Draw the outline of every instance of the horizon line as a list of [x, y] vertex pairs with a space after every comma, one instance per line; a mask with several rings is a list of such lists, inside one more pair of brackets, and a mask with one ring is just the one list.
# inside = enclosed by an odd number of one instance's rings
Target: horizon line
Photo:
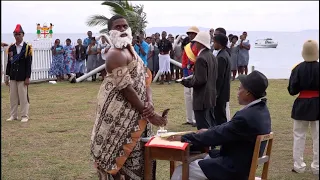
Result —
[[[245, 30], [248, 32], [295, 32], [312, 31], [319, 31], [319, 29], [304, 29], [306, 30], [294, 31], [286, 31], [278, 30], [280, 31], [272, 30]], [[78, 34], [85, 33], [87, 32], [55, 32], [55, 34]], [[167, 27], [155, 27], [147, 28], [146, 31], [149, 29], [154, 28], [171, 28], [175, 27], [178, 28], [182, 28], [186, 26], [169, 26]], [[12, 32], [4, 32], [2, 33], [1, 31], [1, 34], [12, 34]], [[209, 28], [203, 27], [199, 27], [201, 30], [201, 28], [204, 29], [211, 29]], [[230, 31], [244, 31], [242, 30], [227, 30]], [[95, 34], [99, 34], [99, 32], [92, 32]], [[24, 33], [27, 34], [35, 34], [33, 33]]]

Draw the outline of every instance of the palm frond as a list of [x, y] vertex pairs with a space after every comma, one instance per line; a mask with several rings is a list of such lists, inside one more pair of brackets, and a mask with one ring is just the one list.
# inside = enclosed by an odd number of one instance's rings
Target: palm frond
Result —
[[[144, 5], [133, 5], [127, 0], [108, 0], [103, 2], [101, 5], [104, 5], [109, 7], [113, 15], [118, 14], [124, 16], [127, 20], [132, 30], [133, 34], [137, 35], [140, 31], [144, 31], [146, 27], [147, 21], [147, 15], [144, 11]], [[87, 21], [87, 25], [90, 26], [95, 26], [99, 25], [104, 26], [108, 24], [109, 19], [102, 15], [95, 15], [90, 17]], [[100, 31], [100, 33], [105, 33], [109, 30], [105, 28]]]
[[112, 14], [118, 14], [124, 16], [126, 16], [126, 11], [118, 2], [110, 1], [106, 1], [101, 4], [103, 5], [109, 6], [110, 9], [111, 7]]
[[103, 15], [92, 15], [94, 16], [90, 16], [86, 22], [87, 25], [91, 27], [99, 25], [102, 26], [104, 26], [108, 24], [109, 18], [108, 18]]

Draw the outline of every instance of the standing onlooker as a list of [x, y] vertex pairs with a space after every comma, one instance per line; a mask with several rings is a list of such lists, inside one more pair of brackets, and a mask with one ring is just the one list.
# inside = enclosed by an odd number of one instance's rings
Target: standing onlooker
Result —
[[18, 120], [18, 105], [22, 106], [21, 107], [21, 122], [27, 122], [29, 118], [29, 103], [28, 90], [28, 86], [30, 82], [31, 71], [32, 59], [32, 47], [28, 44], [23, 41], [24, 34], [25, 34], [20, 24], [18, 24], [13, 32], [16, 42], [8, 48], [8, 60], [6, 69], [6, 73], [5, 84], [10, 87], [10, 118], [6, 121]]
[[[216, 29], [214, 33], [214, 35], [222, 34], [226, 36], [226, 30], [224, 28], [220, 27]], [[227, 120], [230, 120], [231, 119], [230, 106], [228, 101], [226, 104], [226, 111], [225, 109]], [[216, 57], [219, 52], [218, 50], [214, 50], [213, 53]], [[231, 57], [231, 54], [230, 49], [226, 48], [226, 50]], [[231, 72], [228, 73], [231, 74]]]
[[[192, 75], [193, 73], [194, 64], [196, 60], [197, 54], [198, 56], [199, 51], [195, 45], [195, 42], [192, 41], [196, 36], [199, 32], [199, 29], [195, 26], [193, 26], [188, 29], [186, 33], [188, 36], [183, 40], [182, 44], [183, 50], [182, 59], [182, 63], [183, 77], [185, 78]], [[193, 109], [193, 88], [184, 87], [184, 95], [186, 111], [186, 122], [182, 124], [185, 125], [192, 125], [193, 127], [197, 127]]]
[[241, 54], [240, 50], [241, 52], [240, 45], [242, 38], [243, 40], [243, 35], [240, 35], [240, 41], [239, 39], [237, 43], [239, 51], [238, 54], [238, 59], [237, 63], [238, 69], [238, 75], [240, 75], [244, 74], [244, 67], [246, 64], [246, 59], [243, 52]]
[[60, 45], [60, 40], [58, 39], [56, 39], [54, 43], [54, 47], [53, 45], [51, 49], [52, 53], [52, 62], [50, 67], [49, 74], [51, 76], [56, 76], [57, 80], [58, 81], [62, 81], [63, 79], [64, 74], [65, 70], [64, 59], [64, 52], [63, 47], [64, 46]]
[[73, 71], [74, 73], [75, 59], [75, 49], [73, 45], [71, 45], [71, 41], [68, 37], [68, 39], [66, 39], [66, 44], [63, 49], [64, 51], [64, 56], [65, 74], [67, 74], [69, 80], [71, 78]]
[[[182, 49], [181, 44], [182, 46], [182, 37], [177, 43], [177, 44], [174, 48], [174, 60], [175, 60], [180, 63], [182, 62]], [[179, 79], [183, 77], [183, 73], [181, 68], [177, 66], [173, 66], [175, 67], [175, 73], [176, 79]], [[175, 39], [176, 39], [176, 41], [179, 36], [178, 34]]]
[[[220, 34], [222, 34], [226, 36], [226, 30], [224, 28], [220, 27], [218, 29], [217, 27], [215, 31], [214, 32], [214, 36]], [[218, 53], [218, 51], [214, 49], [213, 49], [213, 53], [216, 57]], [[213, 43], [214, 45], [214, 40]]]
[[215, 125], [220, 125], [224, 123], [228, 120], [226, 109], [227, 105], [227, 101], [228, 103], [230, 99], [230, 79], [231, 73], [230, 66], [230, 56], [226, 49], [227, 48], [228, 38], [223, 34], [218, 34], [214, 36], [214, 47], [215, 49], [218, 53], [216, 57], [218, 62], [218, 78], [216, 84], [217, 95], [216, 106], [214, 107]]
[[[98, 58], [97, 62], [96, 67], [98, 67], [104, 64], [105, 64], [105, 60], [102, 57], [101, 52], [103, 49], [107, 50], [111, 47], [110, 42], [107, 42], [107, 40], [106, 36], [102, 35], [98, 38], [101, 39], [101, 43], [98, 44]], [[107, 68], [104, 68], [104, 69], [100, 71], [100, 74], [102, 78], [103, 81], [106, 75], [106, 71], [105, 69]], [[105, 49], [106, 48], [108, 49]]]
[[234, 81], [237, 73], [238, 68], [238, 64], [237, 60], [238, 58], [239, 48], [237, 44], [236, 44], [238, 40], [238, 36], [234, 35], [231, 39], [230, 51], [231, 53], [231, 67], [232, 77], [232, 81]]
[[209, 31], [210, 36], [210, 40], [211, 52], [213, 52], [214, 51], [213, 42], [214, 31], [215, 31], [212, 27]]
[[160, 40], [160, 35], [157, 31], [157, 33], [155, 33], [155, 39], [158, 40], [156, 39]]
[[86, 54], [86, 50], [85, 46], [82, 45], [82, 40], [80, 39], [77, 40], [78, 45], [75, 46], [75, 55], [76, 53], [75, 57], [76, 59], [75, 70], [76, 76], [77, 78], [83, 75], [84, 75], [85, 69], [85, 62]]
[[154, 51], [155, 47], [153, 46], [157, 45], [155, 43], [155, 39], [153, 38], [147, 38], [150, 39], [149, 48], [148, 56], [147, 61], [148, 61], [147, 65], [148, 64], [147, 66], [150, 71], [151, 71], [152, 77], [154, 77], [154, 60], [153, 55], [154, 57]]
[[249, 57], [249, 52], [251, 45], [250, 47], [250, 43], [248, 39], [246, 39], [247, 37], [247, 32], [243, 32], [242, 36], [240, 36], [239, 55], [244, 61], [244, 63], [245, 63], [243, 68], [244, 70], [245, 75], [247, 75], [248, 71]]
[[145, 42], [146, 40], [146, 42], [149, 46], [150, 49], [151, 39], [151, 37], [146, 37]]
[[[174, 75], [175, 65], [170, 63], [170, 68], [171, 76], [171, 80], [175, 79], [174, 78]], [[172, 44], [172, 47], [175, 48], [173, 47], [174, 45], [174, 38], [170, 33], [168, 39]], [[170, 59], [174, 59], [174, 49], [173, 49], [170, 51]]]
[[228, 41], [229, 39], [227, 47], [230, 48], [231, 44], [232, 37], [235, 36], [233, 34], [229, 34], [228, 37]]
[[193, 109], [196, 121], [197, 129], [208, 129], [213, 126], [214, 116], [212, 110], [216, 104], [216, 98], [217, 92], [215, 87], [217, 79], [218, 71], [218, 63], [216, 59], [213, 55], [210, 50], [210, 35], [206, 32], [199, 32], [193, 40], [197, 49], [199, 50], [195, 63], [194, 68], [194, 73], [192, 79], [183, 79], [181, 84], [188, 88], [193, 88]]
[[160, 41], [160, 39], [155, 39], [154, 49], [153, 58], [153, 68], [154, 76], [152, 77], [156, 77], [155, 76], [159, 70], [159, 57], [160, 51], [158, 45]]
[[87, 34], [88, 37], [83, 40], [83, 46], [87, 48], [89, 46], [91, 42], [92, 36], [92, 32], [90, 31], [88, 31]]
[[[91, 40], [91, 42], [87, 49], [88, 58], [87, 61], [87, 72], [89, 72], [96, 68], [96, 66], [98, 58], [98, 44], [97, 46], [95, 37], [92, 37]], [[92, 81], [96, 81], [96, 74], [95, 74], [93, 75], [92, 76]]]
[[[91, 42], [92, 36], [92, 32], [90, 31], [88, 31], [87, 34], [88, 37], [83, 40], [83, 46], [87, 49]], [[88, 60], [88, 54], [86, 54], [86, 60]]]
[[148, 64], [147, 57], [148, 59], [148, 56], [149, 46], [144, 39], [145, 35], [146, 34], [142, 31], [140, 31], [140, 33], [134, 46], [134, 49], [136, 52], [140, 57], [143, 61], [146, 68]]
[[170, 56], [169, 52], [173, 50], [172, 45], [172, 43], [168, 40], [166, 39], [167, 35], [166, 31], [163, 31], [162, 34], [162, 38], [159, 43], [158, 45], [159, 51], [160, 49], [159, 60], [159, 70], [161, 74], [161, 79], [160, 84], [163, 84], [164, 82], [164, 75], [166, 75], [166, 80], [170, 85], [171, 77], [170, 70], [171, 72], [170, 65]]
[[288, 91], [290, 95], [294, 96], [299, 94], [293, 105], [292, 110], [291, 116], [294, 120], [293, 129], [294, 140], [293, 145], [293, 157], [294, 163], [292, 172], [302, 173], [305, 171], [306, 167], [303, 156], [305, 148], [306, 133], [307, 135], [309, 124], [311, 127], [311, 131], [313, 143], [313, 161], [311, 165], [312, 172], [315, 174], [319, 174], [319, 104], [319, 61], [318, 63], [319, 55], [319, 47], [317, 42], [313, 40], [309, 40], [303, 44], [302, 56], [304, 61], [292, 69], [291, 75], [289, 80]]

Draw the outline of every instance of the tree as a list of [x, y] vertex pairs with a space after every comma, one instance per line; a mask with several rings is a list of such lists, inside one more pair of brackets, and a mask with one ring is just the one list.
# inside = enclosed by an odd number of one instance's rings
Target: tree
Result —
[[[113, 15], [118, 14], [124, 16], [128, 21], [130, 27], [131, 27], [133, 34], [137, 34], [141, 31], [144, 31], [146, 27], [147, 22], [146, 19], [146, 13], [143, 11], [144, 7], [143, 5], [133, 5], [126, 0], [107, 0], [109, 1], [105, 1], [100, 5], [105, 5], [109, 7], [111, 10]], [[100, 25], [101, 26], [107, 26], [109, 20], [110, 19], [103, 15], [93, 15], [88, 18], [88, 19], [86, 23], [88, 26], [92, 27]], [[107, 33], [108, 29], [107, 28], [103, 28], [100, 32], [101, 33]]]

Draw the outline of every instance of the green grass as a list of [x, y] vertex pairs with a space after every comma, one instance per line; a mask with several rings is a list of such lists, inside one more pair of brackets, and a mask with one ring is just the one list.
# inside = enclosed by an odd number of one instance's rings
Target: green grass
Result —
[[[1, 177], [5, 180], [74, 180], [83, 180], [98, 179], [92, 164], [89, 152], [90, 138], [95, 117], [95, 113], [97, 93], [101, 82], [86, 82], [78, 84], [71, 84], [66, 82], [53, 85], [48, 83], [42, 84], [34, 84], [29, 87], [29, 95], [31, 103], [30, 108], [30, 121], [27, 123], [22, 123], [18, 121], [10, 122], [5, 121], [9, 116], [10, 108], [8, 87], [2, 86], [1, 96], [2, 100], [1, 127], [1, 154], [2, 166]], [[270, 80], [268, 91], [268, 104], [272, 118], [272, 129], [275, 134], [275, 139], [272, 152], [271, 165], [269, 171], [269, 179], [276, 180], [310, 180], [319, 178], [311, 174], [310, 166], [312, 155], [312, 146], [310, 134], [308, 134], [305, 155], [305, 159], [308, 165], [307, 171], [303, 174], [295, 174], [291, 172], [292, 164], [292, 121], [290, 117], [291, 108], [295, 97], [289, 96], [286, 89], [288, 80]], [[169, 131], [181, 131], [192, 130], [194, 128], [180, 125], [185, 121], [185, 111], [183, 93], [183, 87], [178, 84], [170, 85], [152, 85], [154, 104], [158, 113], [166, 108], [171, 108], [168, 119], [169, 123], [167, 127]], [[169, 180], [169, 162], [163, 161], [158, 161], [157, 170], [157, 180]], [[237, 103], [236, 95], [239, 83], [238, 81], [233, 81], [231, 88], [231, 99], [230, 106], [232, 114], [241, 107]]]

